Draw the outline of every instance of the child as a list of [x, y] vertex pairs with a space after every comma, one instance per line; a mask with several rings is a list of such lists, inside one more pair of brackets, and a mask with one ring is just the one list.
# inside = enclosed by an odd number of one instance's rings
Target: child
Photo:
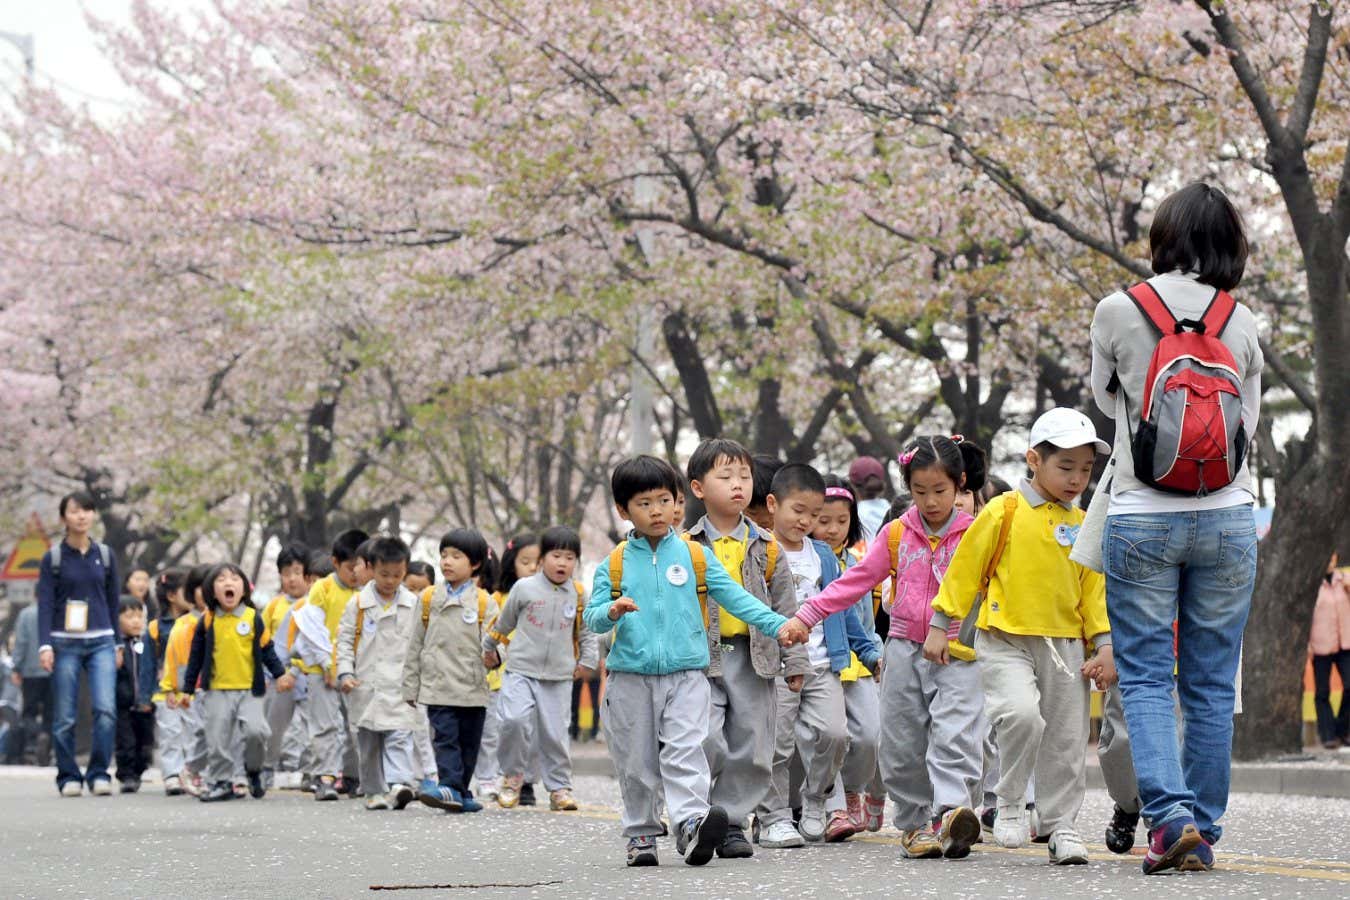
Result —
[[[264, 770], [264, 783], [270, 788], [279, 770], [295, 782], [283, 781], [297, 787], [299, 772], [306, 768], [308, 725], [305, 718], [305, 705], [297, 703], [296, 691], [278, 692], [272, 679], [268, 679], [266, 705], [270, 735]], [[306, 574], [309, 551], [301, 544], [289, 544], [279, 550], [276, 562], [281, 591], [263, 609], [263, 622], [269, 633], [275, 636], [284, 634], [283, 621], [294, 605], [307, 595], [309, 586]]]
[[[880, 721], [880, 696], [877, 677], [852, 654], [848, 668], [839, 674], [844, 691], [849, 742], [840, 776], [832, 802], [842, 801], [853, 831], [880, 831], [885, 811], [885, 796], [878, 765]], [[832, 549], [844, 574], [863, 558], [862, 530], [857, 513], [857, 503], [851, 485], [836, 474], [823, 475], [826, 487], [825, 504], [811, 536]], [[876, 632], [875, 616], [881, 600], [881, 591], [876, 587], [859, 596], [854, 607], [865, 632], [870, 635]]]
[[[156, 653], [158, 678], [154, 698], [161, 770], [166, 796], [178, 796], [184, 793], [183, 776], [185, 753], [185, 711], [176, 702], [170, 705], [169, 700], [175, 693], [176, 686], [182, 674], [175, 662], [170, 679], [165, 677], [171, 671], [168, 664], [170, 643], [179, 618], [190, 617], [192, 606], [185, 593], [186, 572], [179, 569], [169, 569], [160, 573], [155, 580], [155, 595], [161, 617], [151, 622], [148, 630]], [[176, 653], [185, 667], [190, 648], [190, 634], [185, 644]], [[180, 631], [179, 641], [184, 640]]]
[[[180, 784], [187, 792], [199, 797], [203, 788], [201, 773], [205, 768], [207, 760], [206, 738], [200, 708], [193, 704], [191, 694], [180, 690], [190, 659], [192, 642], [201, 618], [206, 609], [202, 586], [212, 567], [208, 564], [198, 564], [187, 571], [183, 589], [188, 611], [176, 620], [169, 636], [162, 665], [161, 689], [165, 694], [165, 705], [181, 712], [181, 772], [187, 779]], [[173, 764], [165, 761], [164, 766], [169, 768]]]
[[[881, 697], [881, 772], [888, 793], [896, 805], [895, 827], [902, 832], [901, 849], [906, 858], [964, 858], [980, 836], [981, 824], [973, 809], [981, 790], [984, 728], [979, 670], [973, 661], [959, 659], [944, 667], [927, 662], [922, 656], [932, 614], [931, 603], [973, 518], [955, 507], [961, 489], [980, 490], [985, 478], [985, 455], [976, 445], [962, 439], [936, 436], [917, 439], [899, 458], [902, 476], [914, 504], [903, 516], [881, 527], [862, 562], [797, 613], [797, 618], [808, 625], [890, 578], [892, 595]], [[956, 638], [959, 622], [944, 630], [944, 641]]]
[[[754, 848], [744, 835], [742, 823], [759, 805], [772, 774], [776, 732], [776, 678], [801, 679], [810, 667], [802, 647], [781, 653], [776, 641], [750, 630], [744, 622], [708, 601], [709, 669], [711, 712], [705, 746], [711, 777], [709, 802], [725, 809], [731, 822], [724, 843], [716, 850], [722, 858], [749, 858]], [[797, 604], [791, 569], [779, 560], [779, 550], [771, 536], [743, 517], [753, 489], [753, 460], [748, 450], [732, 440], [709, 440], [699, 444], [686, 466], [691, 490], [704, 505], [707, 513], [690, 530], [688, 535], [709, 548], [733, 580], [766, 606], [785, 616], [795, 612]]]
[[[805, 841], [841, 841], [856, 833], [843, 810], [827, 817], [826, 804], [842, 765], [848, 742], [847, 722], [840, 673], [849, 666], [851, 650], [869, 670], [874, 669], [880, 657], [879, 640], [864, 631], [855, 611], [848, 608], [814, 625], [807, 641], [809, 668], [805, 676], [792, 679], [777, 689], [776, 744], [773, 777], [756, 815], [762, 826], [760, 845], [767, 847], [798, 847]], [[825, 484], [819, 472], [804, 464], [787, 464], [774, 475], [766, 506], [774, 521], [774, 536], [792, 573], [799, 606], [840, 577], [839, 563], [829, 547], [808, 537], [825, 503]], [[788, 771], [795, 751], [800, 754], [804, 772], [800, 831], [792, 826]], [[856, 592], [845, 606], [850, 607], [857, 598]], [[799, 690], [793, 690], [793, 680], [800, 680]]]
[[633, 526], [629, 536], [595, 572], [591, 598], [584, 612], [586, 626], [599, 634], [614, 633], [602, 722], [611, 758], [618, 772], [623, 802], [622, 822], [629, 866], [657, 865], [656, 837], [663, 829], [655, 810], [662, 788], [675, 829], [677, 850], [689, 865], [705, 865], [724, 841], [728, 830], [727, 810], [709, 803], [709, 766], [704, 750], [710, 701], [710, 685], [703, 672], [711, 662], [699, 595], [705, 595], [764, 635], [776, 636], [786, 620], [735, 583], [715, 557], [683, 539], [675, 530], [675, 495], [680, 486], [680, 475], [666, 461], [644, 454], [617, 465], [610, 483], [618, 515]]
[[121, 793], [136, 793], [141, 785], [141, 777], [151, 761], [153, 751], [155, 720], [153, 696], [156, 692], [156, 671], [154, 647], [147, 639], [145, 632], [146, 607], [144, 602], [133, 595], [124, 595], [119, 601], [119, 645], [122, 650], [122, 664], [116, 674], [116, 694], [117, 724], [115, 754]]
[[[209, 754], [207, 778], [211, 788], [198, 798], [205, 802], [229, 800], [235, 796], [231, 780], [235, 767], [234, 750], [240, 737], [244, 746], [244, 765], [250, 795], [260, 799], [266, 792], [261, 775], [269, 732], [264, 710], [264, 668], [279, 680], [286, 671], [273, 649], [271, 636], [262, 622], [260, 614], [245, 601], [248, 582], [241, 568], [231, 563], [214, 566], [204, 583], [203, 594], [208, 609], [193, 634], [191, 654], [181, 687], [184, 694], [194, 694], [199, 676], [202, 691], [201, 706]], [[278, 682], [278, 690], [289, 690], [288, 686]]]
[[[1116, 680], [1102, 576], [1067, 559], [1084, 512], [1071, 505], [1088, 484], [1097, 452], [1107, 453], [1111, 449], [1097, 437], [1090, 420], [1076, 411], [1060, 408], [1045, 413], [1032, 425], [1027, 462], [1034, 476], [1003, 502], [993, 501], [971, 525], [932, 604], [934, 612], [923, 655], [931, 662], [948, 663], [948, 625], [969, 612], [1009, 515], [1005, 546], [978, 613], [976, 647], [989, 716], [997, 738], [1001, 769], [993, 838], [1003, 847], [1021, 847], [1030, 839], [1025, 799], [1028, 782], [1034, 773], [1041, 833], [1049, 833], [1048, 853], [1053, 864], [1087, 864], [1087, 851], [1074, 826], [1084, 793], [1084, 746], [1087, 738], [1090, 677], [1105, 688]], [[1084, 661], [1084, 641], [1096, 648], [1093, 658]]]
[[[480, 798], [498, 800], [501, 771], [498, 756], [500, 725], [498, 706], [504, 665], [489, 670], [487, 677], [490, 692], [476, 772]], [[538, 534], [523, 533], [509, 540], [501, 557], [500, 571], [493, 598], [499, 609], [504, 605], [511, 590], [517, 582], [533, 575], [538, 569], [540, 557]], [[521, 790], [520, 803], [525, 806], [525, 788], [529, 789], [533, 801], [532, 775], [539, 767], [534, 763]], [[488, 627], [494, 629], [496, 622], [488, 622]]]
[[365, 532], [353, 529], [340, 533], [332, 545], [332, 573], [315, 582], [305, 599], [297, 602], [291, 610], [286, 640], [290, 664], [284, 676], [278, 680], [277, 689], [284, 692], [293, 688], [303, 679], [301, 692], [309, 727], [309, 743], [319, 781], [315, 785], [315, 801], [337, 801], [336, 777], [343, 764], [343, 739], [344, 721], [340, 695], [336, 688], [334, 648], [339, 624], [347, 604], [357, 591], [357, 550], [369, 538]]
[[880, 528], [881, 520], [886, 514], [889, 502], [884, 496], [887, 491], [887, 478], [885, 468], [876, 457], [864, 456], [855, 459], [849, 467], [848, 474], [854, 496], [860, 498], [857, 503], [859, 511], [861, 532], [864, 540], [870, 543]]
[[420, 793], [418, 799], [425, 804], [451, 812], [479, 812], [483, 807], [469, 789], [477, 759], [489, 695], [480, 647], [486, 624], [497, 616], [497, 609], [487, 592], [478, 587], [475, 578], [488, 557], [488, 545], [479, 532], [469, 529], [454, 529], [442, 536], [440, 547], [443, 582], [425, 591], [420, 600], [420, 625], [414, 625], [406, 653], [402, 676], [402, 697], [409, 705], [425, 704], [432, 729], [439, 783], [434, 790]]
[[776, 457], [765, 454], [755, 454], [752, 458], [753, 489], [750, 501], [745, 511], [746, 517], [763, 531], [772, 535], [773, 527], [773, 518], [767, 508], [767, 499], [774, 475], [785, 463]]
[[[416, 797], [411, 787], [413, 765], [413, 731], [426, 726], [418, 709], [402, 702], [401, 692], [404, 663], [410, 636], [419, 616], [417, 597], [403, 585], [410, 554], [406, 543], [395, 537], [382, 537], [371, 540], [367, 558], [372, 579], [349, 604], [340, 625], [337, 647], [338, 688], [346, 695], [350, 719], [356, 729], [360, 777], [368, 810], [403, 809]], [[395, 767], [386, 773], [386, 757]]]
[[533, 747], [541, 754], [543, 785], [550, 793], [551, 810], [578, 810], [571, 788], [571, 765], [567, 727], [571, 682], [575, 676], [584, 678], [599, 665], [597, 636], [582, 624], [580, 614], [586, 605], [586, 589], [572, 578], [580, 552], [580, 538], [573, 529], [557, 525], [540, 534], [540, 571], [514, 585], [495, 625], [485, 633], [482, 644], [484, 665], [491, 670], [501, 663], [497, 650], [514, 630], [497, 708], [500, 721], [500, 763], [504, 776], [497, 803], [507, 809], [517, 804]]
[[431, 564], [423, 561], [409, 561], [408, 566], [408, 573], [404, 580], [404, 586], [410, 590], [415, 596], [420, 596], [423, 591], [435, 584], [435, 571]]
[[[430, 792], [435, 790], [438, 780], [437, 776], [434, 749], [432, 745], [429, 722], [426, 721], [425, 711], [421, 711], [420, 724], [413, 732], [414, 758], [420, 778], [419, 791]], [[408, 574], [404, 580], [404, 585], [418, 598], [436, 583], [435, 569], [431, 564], [423, 561], [411, 561], [408, 565]]]

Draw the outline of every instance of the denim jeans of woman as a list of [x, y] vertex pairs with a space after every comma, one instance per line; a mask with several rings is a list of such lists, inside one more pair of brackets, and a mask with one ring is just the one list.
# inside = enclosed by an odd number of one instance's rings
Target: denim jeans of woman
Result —
[[[51, 684], [53, 712], [52, 740], [58, 768], [57, 779], [58, 788], [69, 782], [81, 782], [91, 786], [97, 780], [110, 780], [108, 768], [112, 758], [116, 729], [115, 688], [116, 684], [116, 660], [115, 639], [111, 635], [90, 639], [53, 638], [52, 643], [55, 658]], [[90, 755], [86, 769], [82, 776], [75, 754], [75, 729], [78, 705], [80, 675], [82, 671], [87, 675], [93, 717]]]
[[[1213, 844], [1223, 831], [1217, 822], [1225, 811], [1229, 794], [1236, 672], [1255, 579], [1257, 538], [1251, 506], [1243, 505], [1218, 510], [1109, 516], [1103, 538], [1108, 608], [1125, 715], [1146, 823], [1153, 829], [1180, 817], [1193, 817], [1202, 835]], [[1172, 693], [1175, 684], [1184, 722], [1180, 746]], [[1175, 656], [1172, 622], [1177, 623]]]

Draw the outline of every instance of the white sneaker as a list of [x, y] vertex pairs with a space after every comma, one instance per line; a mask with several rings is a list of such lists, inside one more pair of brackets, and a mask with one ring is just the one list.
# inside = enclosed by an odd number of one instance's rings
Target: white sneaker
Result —
[[827, 816], [824, 801], [813, 801], [803, 797], [803, 806], [798, 829], [802, 837], [809, 842], [819, 842], [823, 840], [827, 826]]
[[762, 847], [775, 849], [796, 848], [804, 846], [804, 839], [788, 820], [774, 822], [762, 831], [759, 842]]
[[277, 790], [298, 790], [301, 786], [302, 774], [298, 772], [281, 771], [274, 774], [274, 785]]
[[105, 797], [111, 796], [113, 792], [110, 780], [106, 779], [98, 779], [93, 782], [91, 791], [92, 795]]
[[368, 810], [390, 810], [390, 805], [384, 794], [376, 794], [366, 797], [365, 808]]
[[60, 793], [62, 797], [72, 798], [82, 796], [83, 792], [83, 785], [78, 781], [68, 781], [60, 788]]
[[1029, 842], [1029, 830], [1027, 810], [1021, 801], [1010, 804], [999, 801], [993, 831], [994, 842], [1001, 847], [1013, 849], [1024, 847]]
[[1055, 830], [1049, 839], [1048, 843], [1050, 862], [1054, 865], [1086, 865], [1089, 860], [1087, 848], [1078, 833], [1072, 827], [1062, 827]]

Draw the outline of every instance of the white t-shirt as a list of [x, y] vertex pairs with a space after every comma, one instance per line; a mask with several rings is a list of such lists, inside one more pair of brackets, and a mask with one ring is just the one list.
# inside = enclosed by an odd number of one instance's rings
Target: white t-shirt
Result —
[[[822, 575], [821, 560], [813, 545], [807, 540], [800, 551], [783, 550], [793, 576], [797, 599], [799, 606], [821, 592]], [[811, 665], [815, 668], [827, 667], [829, 663], [829, 654], [824, 642], [823, 623], [818, 623], [810, 632], [808, 644], [808, 654]]]
[[882, 522], [890, 507], [890, 502], [884, 498], [875, 498], [857, 501], [858, 516], [864, 542], [870, 544], [881, 526]]

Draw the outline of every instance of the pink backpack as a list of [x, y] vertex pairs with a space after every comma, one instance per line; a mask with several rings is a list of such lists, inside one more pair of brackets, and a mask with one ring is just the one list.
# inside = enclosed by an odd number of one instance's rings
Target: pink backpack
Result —
[[1131, 441], [1136, 478], [1160, 491], [1201, 497], [1232, 484], [1240, 471], [1249, 441], [1242, 418], [1242, 381], [1233, 355], [1220, 338], [1237, 306], [1230, 294], [1218, 289], [1201, 319], [1177, 320], [1153, 286], [1144, 281], [1126, 291], [1158, 336], [1144, 386], [1139, 423]]

